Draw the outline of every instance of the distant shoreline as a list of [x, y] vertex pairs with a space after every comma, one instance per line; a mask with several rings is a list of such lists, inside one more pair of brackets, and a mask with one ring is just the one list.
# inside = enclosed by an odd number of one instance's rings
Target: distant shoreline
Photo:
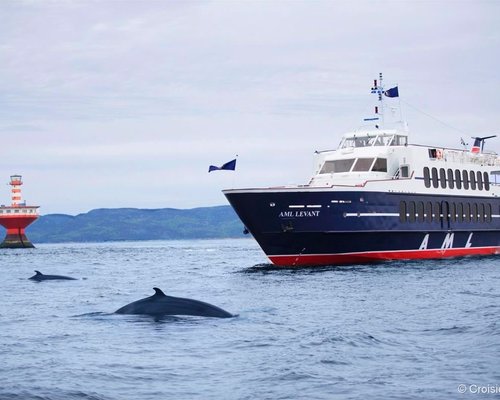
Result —
[[40, 216], [35, 222], [26, 229], [27, 236], [34, 243], [95, 243], [119, 241], [166, 240], [243, 238], [243, 225], [232, 208], [228, 205], [221, 206], [203, 207], [188, 209], [163, 208], [159, 209], [118, 208], [95, 209], [75, 216], [65, 214], [49, 214]]

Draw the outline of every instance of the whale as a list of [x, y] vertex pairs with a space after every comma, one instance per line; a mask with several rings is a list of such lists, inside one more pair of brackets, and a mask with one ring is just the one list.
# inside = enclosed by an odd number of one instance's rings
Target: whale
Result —
[[35, 275], [29, 278], [31, 280], [37, 281], [52, 280], [75, 280], [77, 279], [71, 277], [59, 275], [47, 275], [43, 274], [39, 271], [35, 270]]
[[235, 317], [231, 313], [208, 303], [192, 299], [169, 296], [165, 295], [161, 289], [154, 287], [155, 294], [149, 297], [135, 301], [122, 307], [114, 312], [117, 314], [142, 314], [156, 316], [166, 316], [171, 315], [175, 316], [184, 315], [223, 318]]

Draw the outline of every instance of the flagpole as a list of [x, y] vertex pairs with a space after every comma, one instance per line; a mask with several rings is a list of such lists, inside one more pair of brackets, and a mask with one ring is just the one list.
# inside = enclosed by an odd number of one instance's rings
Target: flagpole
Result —
[[384, 91], [383, 84], [383, 74], [381, 73], [379, 73], [379, 83], [378, 98], [380, 103], [381, 111], [381, 119], [382, 125], [381, 123], [382, 128], [385, 128], [384, 108], [383, 95], [383, 89]]

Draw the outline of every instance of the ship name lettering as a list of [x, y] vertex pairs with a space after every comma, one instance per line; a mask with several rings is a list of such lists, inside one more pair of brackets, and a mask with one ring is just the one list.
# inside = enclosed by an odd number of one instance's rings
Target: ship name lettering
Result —
[[426, 234], [424, 237], [424, 238], [420, 246], [419, 250], [426, 250], [428, 245], [429, 235], [430, 234]]
[[471, 239], [472, 239], [473, 233], [470, 233], [469, 237], [468, 238], [466, 243], [465, 248], [470, 248], [472, 246]]
[[290, 218], [297, 217], [295, 218], [310, 217], [318, 217], [320, 212], [319, 210], [314, 210], [316, 211], [284, 211], [280, 212], [279, 217], [281, 218], [286, 217]]
[[445, 238], [441, 247], [442, 250], [449, 248], [453, 248], [453, 245], [454, 233], [447, 233]]

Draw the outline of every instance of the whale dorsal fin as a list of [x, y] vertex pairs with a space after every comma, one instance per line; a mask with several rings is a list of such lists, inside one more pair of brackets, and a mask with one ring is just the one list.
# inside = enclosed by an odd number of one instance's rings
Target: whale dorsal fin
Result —
[[39, 271], [37, 270], [33, 271], [37, 274], [35, 275], [44, 275]]
[[166, 296], [162, 290], [158, 288], [154, 287], [155, 295], [153, 296]]

